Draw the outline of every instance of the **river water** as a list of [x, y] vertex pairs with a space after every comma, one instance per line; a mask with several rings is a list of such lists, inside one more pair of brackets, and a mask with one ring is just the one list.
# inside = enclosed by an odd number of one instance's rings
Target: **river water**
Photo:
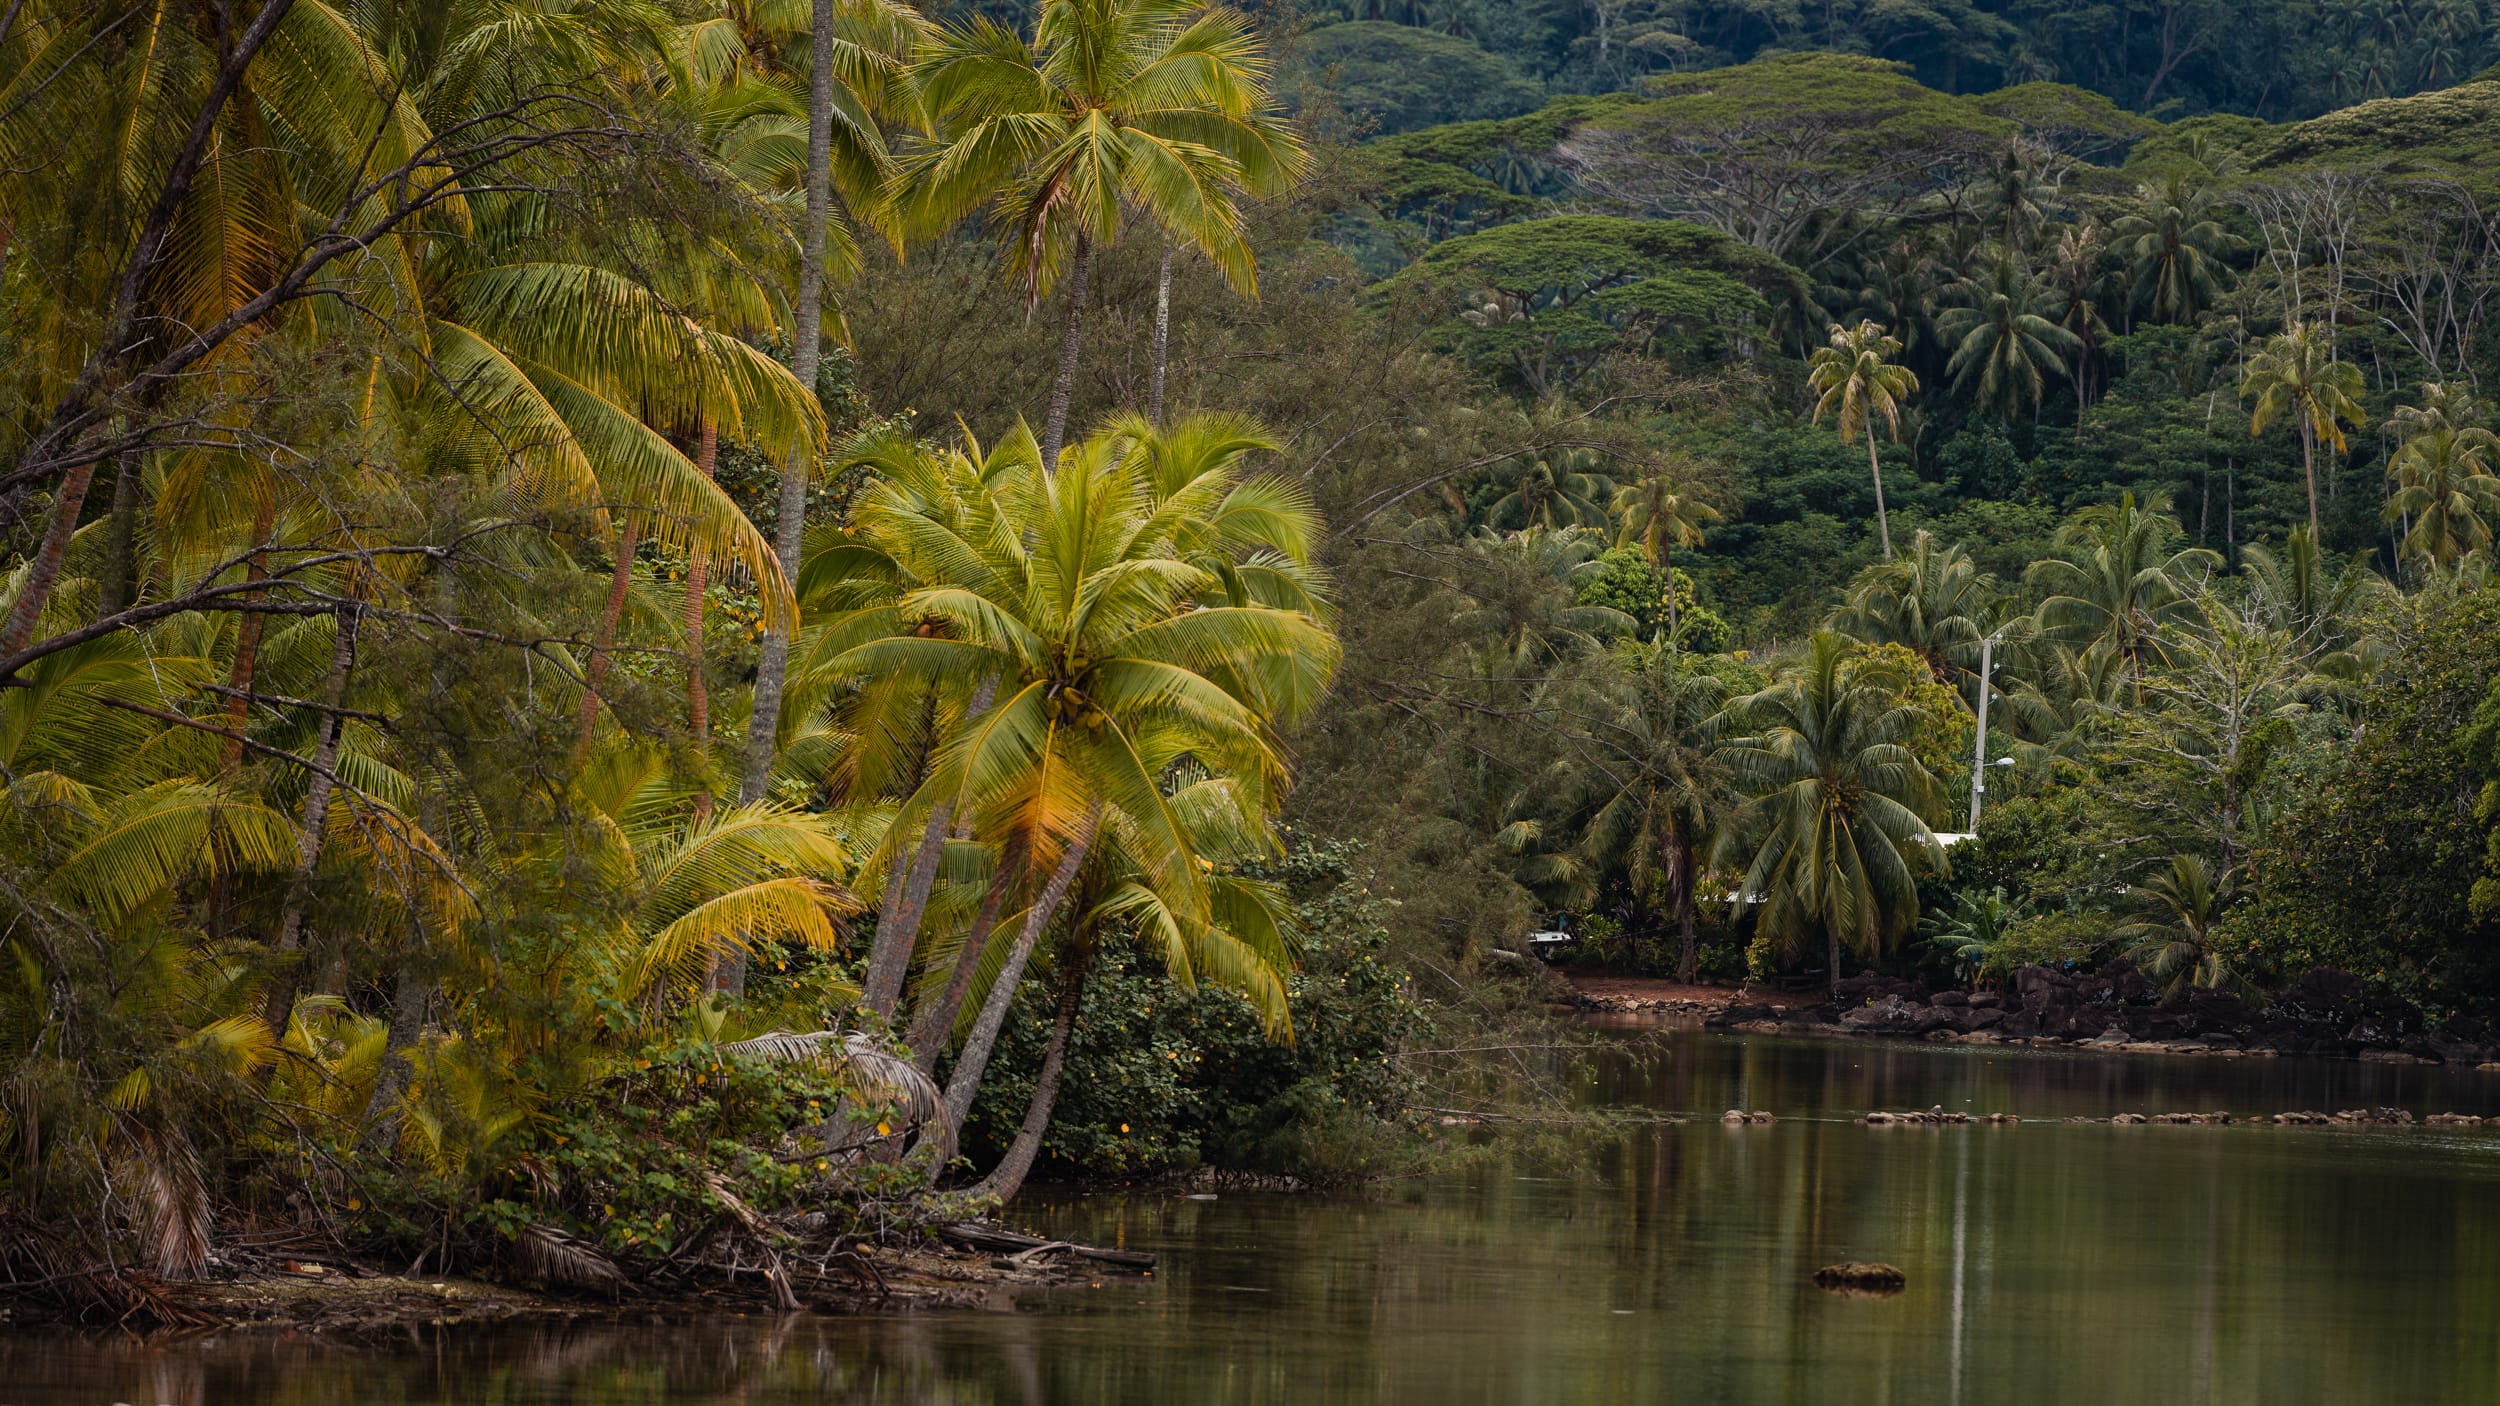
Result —
[[[2212, 1060], [1744, 1038], [1676, 1031], [1603, 1060], [1578, 1098], [1591, 1105], [1702, 1115], [1683, 1125], [1643, 1126], [1564, 1167], [1499, 1160], [1354, 1199], [1264, 1195], [1084, 1197], [1019, 1206], [1019, 1218], [1068, 1237], [1158, 1251], [1158, 1274], [1052, 1291], [999, 1311], [880, 1319], [737, 1320], [697, 1326], [422, 1331], [359, 1347], [241, 1335], [161, 1345], [98, 1337], [0, 1336], [0, 1403], [393, 1403], [989, 1403], [1477, 1402], [1876, 1403], [2416, 1403], [2500, 1401], [2500, 1130], [2066, 1125], [1869, 1128], [1849, 1120], [1870, 1109], [1943, 1108], [2038, 1118], [2224, 1109], [2239, 1115], [2366, 1106], [2500, 1114], [2500, 1075], [2309, 1060]], [[1817, 1266], [1879, 1258], [1907, 1271], [1909, 1289], [1887, 1299], [1839, 1297], [1811, 1286]], [[1715, 1115], [1732, 1105], [1774, 1111], [1777, 1124], [1722, 1127]]]

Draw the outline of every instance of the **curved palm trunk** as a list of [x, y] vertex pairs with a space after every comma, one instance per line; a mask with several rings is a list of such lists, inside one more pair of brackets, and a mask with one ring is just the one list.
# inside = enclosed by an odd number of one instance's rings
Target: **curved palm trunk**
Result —
[[1042, 449], [1044, 473], [1055, 473], [1064, 441], [1082, 342], [1082, 326], [1087, 304], [1092, 247], [1087, 236], [1079, 232], [1068, 283], [1068, 303], [1063, 324], [1059, 364], [1048, 407]]
[[963, 943], [946, 989], [922, 1005], [905, 1037], [917, 1067], [925, 1074], [931, 1074], [971, 985], [1005, 899], [1015, 882], [1018, 867], [1004, 856]]
[[630, 588], [631, 569], [638, 543], [639, 519], [628, 511], [620, 524], [611, 582], [585, 673], [585, 685], [577, 716], [577, 733], [572, 759], [577, 767], [587, 755], [601, 698], [600, 689], [609, 665], [609, 652], [613, 645]]
[[[323, 847], [345, 720], [338, 712], [354, 662], [359, 609], [345, 605], [337, 611], [333, 654], [323, 687], [324, 710], [317, 724], [319, 730], [306, 798], [295, 869], [291, 876], [275, 945], [279, 954], [293, 954], [299, 947], [312, 881]], [[272, 986], [268, 1023], [282, 1032], [292, 1004], [293, 980], [283, 978]]]
[[[950, 801], [933, 806], [899, 889], [889, 882], [887, 907], [882, 907], [863, 989], [861, 1007], [891, 1019], [898, 1005], [955, 810]], [[993, 675], [980, 685], [966, 707], [965, 722], [969, 723], [987, 713], [996, 693], [997, 678]]]
[[67, 547], [93, 476], [95, 464], [91, 461], [69, 468], [56, 495], [50, 522], [4, 628], [0, 628], [0, 654], [15, 654], [29, 643], [57, 582]]
[[1174, 250], [1168, 238], [1163, 244], [1159, 269], [1153, 338], [1148, 420], [1157, 427], [1161, 426], [1165, 396], [1169, 325], [1169, 306]]
[[1884, 558], [1887, 562], [1892, 559], [1893, 552], [1889, 537], [1888, 520], [1883, 490], [1877, 445], [1871, 423], [1867, 427], [1870, 467], [1873, 481], [1879, 528], [1879, 534]]
[[1003, 1201], [1014, 1199], [1037, 1157], [1042, 1140], [1046, 1134], [1065, 1071], [1065, 1060], [1093, 952], [1090, 942], [1069, 953], [1050, 1039], [1027, 1113], [1002, 1162], [972, 1190], [975, 1196], [994, 1196]]
[[[802, 385], [814, 393], [821, 354], [823, 275], [829, 221], [833, 74], [830, 63], [811, 63], [806, 181], [800, 283], [796, 301], [792, 372]], [[761, 801], [769, 789], [792, 639], [788, 630], [768, 630], [759, 659], [739, 793], [741, 805]], [[801, 445], [782, 471], [774, 545], [786, 579], [794, 584], [798, 578], [807, 490], [817, 465], [811, 447]], [[813, 0], [811, 11], [811, 52], [821, 57], [836, 52], [836, 0]], [[748, 963], [744, 952], [733, 953], [718, 974], [718, 988], [731, 996], [742, 995]]]
[[1063, 854], [1041, 894], [1035, 899], [962, 1049], [945, 1093], [949, 1133], [958, 1136], [1003, 1026], [1023, 970], [1036, 943], [1063, 902], [1080, 869], [1100, 814], [1097, 806]]
[[[249, 698], [256, 673], [258, 650], [263, 631], [264, 617], [257, 611], [246, 611], [239, 622], [236, 650], [230, 673], [224, 767], [228, 772], [237, 769], [242, 763], [244, 733], [249, 720]], [[265, 547], [274, 525], [275, 500], [273, 496], [264, 498], [256, 514], [251, 541], [254, 549], [247, 561], [246, 582], [257, 583], [267, 579]], [[259, 600], [260, 592], [252, 589], [243, 596], [246, 601]]]

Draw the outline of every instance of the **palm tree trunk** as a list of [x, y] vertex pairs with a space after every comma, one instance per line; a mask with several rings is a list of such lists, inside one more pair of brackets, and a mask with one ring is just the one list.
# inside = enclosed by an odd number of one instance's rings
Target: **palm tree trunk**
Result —
[[1693, 899], [1692, 845], [1679, 824], [1671, 831], [1674, 903], [1679, 925], [1681, 942], [1677, 972], [1680, 983], [1691, 984], [1697, 978], [1697, 939]]
[[[889, 905], [881, 909], [862, 992], [862, 1007], [890, 1020], [898, 1005], [954, 812], [951, 801], [933, 805], [899, 890], [889, 883]], [[995, 675], [984, 680], [968, 703], [965, 718], [967, 724], [987, 713], [999, 683]]]
[[2313, 540], [2322, 542], [2314, 462], [2314, 431], [2305, 416], [2300, 423], [2300, 435], [2304, 458], [2304, 471], [2306, 482], [2308, 514]]
[[[239, 622], [236, 649], [230, 672], [224, 768], [230, 772], [240, 767], [243, 756], [243, 736], [249, 720], [249, 699], [257, 669], [257, 653], [263, 631], [264, 616], [256, 611], [246, 611]], [[253, 584], [267, 579], [265, 546], [274, 526], [275, 499], [273, 495], [264, 498], [255, 517], [251, 542], [253, 550], [247, 560], [246, 581]], [[252, 589], [243, 596], [246, 601], [258, 600], [261, 592]]]
[[396, 1141], [399, 1124], [397, 1105], [413, 1081], [413, 1062], [408, 1052], [423, 1032], [425, 1011], [433, 995], [433, 986], [414, 954], [402, 956], [395, 984], [392, 1015], [387, 1027], [384, 1054], [359, 1123], [358, 1144], [386, 1149]]
[[[800, 282], [796, 301], [792, 372], [811, 395], [815, 392], [821, 352], [824, 259], [829, 225], [833, 70], [823, 58], [836, 52], [836, 0], [812, 0], [811, 63], [806, 183]], [[760, 654], [739, 793], [741, 805], [762, 801], [769, 788], [792, 638], [787, 628], [767, 631]], [[807, 491], [817, 466], [812, 446], [800, 444], [782, 471], [774, 545], [786, 580], [794, 584], [798, 577]], [[732, 996], [742, 995], [748, 959], [742, 951], [731, 956], [719, 974], [719, 989]]]
[[1888, 562], [1893, 556], [1888, 529], [1888, 520], [1881, 479], [1880, 463], [1871, 422], [1866, 433], [1878, 517], [1879, 533], [1884, 559]]
[[1841, 952], [1841, 945], [1836, 928], [1827, 927], [1827, 957], [1828, 965], [1827, 978], [1831, 995], [1837, 1000], [1837, 987], [1840, 980]]
[[965, 937], [945, 991], [925, 1003], [913, 1021], [906, 1038], [916, 1064], [923, 1074], [931, 1074], [974, 978], [1005, 899], [1015, 883], [1019, 866], [1002, 854], [999, 868]]
[[52, 516], [4, 629], [0, 629], [0, 655], [14, 655], [29, 643], [57, 582], [68, 542], [75, 529], [84, 498], [92, 480], [95, 465], [92, 461], [74, 466], [66, 472], [54, 501]]
[[1680, 648], [1678, 637], [1680, 626], [1673, 571], [1671, 561], [1671, 533], [1659, 539], [1658, 561], [1662, 572], [1666, 576], [1667, 604], [1669, 619], [1669, 640], [1671, 645]]
[[1049, 1044], [1025, 1118], [1001, 1163], [973, 1189], [974, 1196], [994, 1196], [1003, 1202], [1014, 1198], [1032, 1167], [1051, 1118], [1065, 1070], [1065, 1060], [1093, 952], [1090, 942], [1071, 951], [1061, 975], [1061, 990]]
[[1098, 802], [1066, 849], [1043, 890], [1034, 901], [960, 1053], [945, 1093], [950, 1133], [958, 1137], [1002, 1029], [1020, 977], [1034, 947], [1067, 894], [1081, 866], [1100, 813]]
[[[698, 826], [708, 819], [714, 807], [706, 759], [709, 730], [709, 715], [704, 628], [708, 561], [703, 543], [690, 545], [683, 618], [686, 647], [689, 739], [695, 756], [699, 779], [693, 807], [693, 820]], [[703, 478], [713, 479], [717, 448], [717, 426], [708, 418], [702, 423], [695, 462]]]
[[[279, 954], [292, 954], [299, 948], [302, 928], [325, 836], [345, 718], [336, 711], [324, 711], [317, 720], [318, 733], [299, 840], [297, 863], [290, 880], [275, 946]], [[354, 663], [359, 608], [344, 604], [336, 610], [334, 648], [321, 700], [327, 710], [340, 708]], [[295, 983], [284, 976], [273, 984], [268, 1023], [283, 1033]]]
[[1161, 426], [1165, 395], [1169, 324], [1170, 293], [1174, 250], [1168, 238], [1163, 244], [1159, 269], [1154, 327], [1148, 420], [1157, 427]]
[[107, 533], [105, 570], [101, 585], [98, 615], [102, 618], [118, 614], [134, 602], [136, 594], [135, 534], [143, 487], [143, 474], [135, 454], [125, 454], [116, 462], [114, 490]]
[[1068, 302], [1063, 323], [1059, 364], [1048, 407], [1042, 447], [1042, 462], [1045, 475], [1055, 473], [1064, 442], [1082, 341], [1082, 325], [1087, 302], [1092, 249], [1087, 235], [1079, 232], [1067, 287]]
[[611, 582], [585, 672], [585, 685], [577, 716], [577, 735], [572, 757], [575, 767], [587, 756], [601, 699], [599, 691], [609, 664], [609, 651], [613, 645], [630, 588], [631, 570], [638, 541], [639, 519], [628, 511], [620, 523]]

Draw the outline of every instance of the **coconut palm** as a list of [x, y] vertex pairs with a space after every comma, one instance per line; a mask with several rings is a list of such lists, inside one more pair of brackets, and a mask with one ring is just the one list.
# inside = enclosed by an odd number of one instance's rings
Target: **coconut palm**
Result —
[[[1684, 490], [1673, 476], [1662, 473], [1616, 491], [1611, 506], [1619, 522], [1617, 545], [1637, 544], [1653, 564], [1673, 582], [1671, 554], [1674, 547], [1698, 548], [1704, 544], [1704, 526], [1722, 521], [1721, 512]], [[1675, 591], [1668, 590], [1669, 638], [1675, 638], [1678, 627]]]
[[2305, 526], [2295, 526], [2279, 551], [2257, 543], [2241, 548], [2241, 574], [2247, 580], [2248, 598], [2268, 627], [2282, 631], [2316, 656], [2319, 671], [2350, 679], [2358, 676], [2362, 661], [2354, 649], [2367, 636], [2373, 610], [2394, 596], [2394, 588], [2358, 555], [2333, 568]]
[[1612, 478], [1594, 469], [1597, 459], [1587, 451], [1570, 451], [1562, 454], [1538, 457], [1522, 468], [1508, 491], [1486, 507], [1485, 522], [1494, 528], [1554, 528], [1603, 527], [1609, 520], [1608, 507], [1616, 493]]
[[1920, 388], [1916, 375], [1896, 362], [1902, 344], [1871, 319], [1849, 329], [1832, 323], [1828, 346], [1816, 350], [1811, 358], [1808, 385], [1819, 396], [1812, 416], [1818, 424], [1827, 412], [1834, 415], [1836, 428], [1844, 444], [1862, 434], [1865, 438], [1874, 486], [1880, 540], [1886, 561], [1892, 553], [1873, 424], [1880, 417], [1896, 444], [1899, 439], [1899, 418], [1903, 402]]
[[1916, 719], [1882, 678], [1843, 668], [1856, 646], [1837, 632], [1820, 631], [1795, 671], [1766, 689], [1731, 703], [1728, 727], [1749, 730], [1715, 752], [1746, 799], [1722, 830], [1716, 853], [1745, 870], [1739, 900], [1752, 905], [1763, 931], [1792, 952], [1820, 936], [1826, 943], [1829, 981], [1838, 983], [1843, 946], [1873, 960], [1887, 941], [1913, 929], [1918, 919], [1917, 873], [1921, 863], [1944, 870], [1944, 850], [1919, 815], [1938, 803], [1939, 784], [1905, 745]]
[[2389, 417], [2388, 429], [2399, 436], [2400, 444], [2388, 463], [2388, 475], [2398, 486], [2383, 510], [2386, 521], [2408, 524], [2399, 554], [2443, 571], [2493, 539], [2491, 523], [2500, 517], [2500, 438], [2479, 423], [2478, 408], [2466, 389], [2434, 383], [2423, 386], [2424, 404], [2400, 409]]
[[[961, 510], [933, 515], [898, 494], [875, 499], [862, 515], [865, 531], [885, 538], [888, 558], [908, 563], [909, 584], [883, 606], [888, 627], [826, 661], [825, 668], [856, 678], [889, 678], [932, 693], [966, 695], [983, 679], [998, 680], [996, 702], [958, 725], [902, 808], [915, 817], [942, 805], [1020, 861], [1037, 888], [958, 1064], [958, 1077], [977, 1083], [1019, 974], [1100, 839], [1112, 836], [1183, 922], [1207, 922], [1207, 899], [1192, 838], [1159, 781], [1184, 759], [1254, 794], [1273, 794], [1285, 775], [1272, 728], [1306, 708], [1335, 662], [1334, 638], [1313, 615], [1262, 604], [1202, 604], [1223, 589], [1220, 575], [1179, 555], [1214, 522], [1248, 534], [1249, 520], [1226, 510], [1244, 484], [1231, 472], [1159, 480], [1157, 457], [1131, 451], [1126, 437], [1106, 434], [1079, 445], [1056, 475], [1012, 471], [985, 485], [958, 475]], [[1169, 740], [1187, 738], [1185, 759]]]
[[2232, 873], [2227, 870], [2217, 877], [2203, 855], [2175, 855], [2167, 867], [2129, 889], [2129, 918], [2111, 931], [2112, 939], [2129, 944], [2126, 953], [2141, 969], [2164, 984], [2165, 996], [2174, 998], [2191, 988], [2220, 988], [2232, 979], [2225, 956], [2214, 941], [2214, 926], [2235, 895]]
[[1596, 568], [1604, 540], [1587, 530], [1534, 528], [1508, 534], [1483, 531], [1466, 540], [1466, 571], [1456, 587], [1470, 602], [1453, 617], [1453, 629], [1483, 642], [1486, 667], [1519, 675], [1534, 672], [1553, 660], [1601, 649], [1607, 640], [1634, 634], [1638, 623], [1630, 616], [1611, 607], [1575, 604], [1574, 583]]
[[1863, 569], [1852, 584], [1846, 604], [1830, 619], [1830, 628], [1866, 644], [1897, 643], [1917, 653], [1940, 683], [1975, 673], [1977, 648], [1992, 615], [1988, 582], [1962, 547], [1939, 544], [1930, 532], [1920, 528], [1906, 557]]
[[1678, 981], [1692, 982], [1697, 972], [1695, 905], [1703, 846], [1727, 802], [1724, 778], [1709, 758], [1712, 724], [1728, 696], [1725, 683], [1690, 666], [1679, 651], [1638, 648], [1623, 673], [1557, 685], [1548, 701], [1573, 722], [1567, 730], [1566, 755], [1533, 789], [1548, 808], [1558, 796], [1572, 813], [1572, 856], [1587, 873], [1621, 873], [1639, 902], [1661, 899], [1679, 934]]
[[2066, 301], [2053, 289], [2042, 287], [2014, 252], [2005, 249], [1992, 260], [1985, 275], [1954, 290], [1960, 304], [1945, 311], [1939, 319], [1940, 336], [1953, 349], [1946, 368], [1957, 390], [1970, 397], [1975, 406], [2010, 420], [2043, 402], [2050, 380], [2068, 375], [2068, 359], [2082, 353], [2083, 340], [2046, 313], [2066, 311]]
[[2360, 367], [2334, 358], [2330, 339], [2299, 322], [2269, 340], [2248, 360], [2242, 390], [2256, 398], [2250, 425], [2252, 438], [2276, 420], [2289, 416], [2301, 442], [2307, 491], [2309, 526], [2313, 535], [2321, 535], [2315, 464], [2316, 447], [2322, 441], [2340, 454], [2346, 450], [2345, 426], [2360, 427], [2367, 419], [2361, 401], [2364, 385]]
[[2193, 627], [2198, 617], [2194, 604], [2195, 576], [2219, 567], [2220, 556], [2203, 548], [2173, 549], [2181, 533], [2166, 499], [2157, 495], [2141, 503], [2129, 492], [2117, 504], [2086, 509], [2060, 529], [2055, 540], [2058, 555], [2032, 564], [2024, 580], [2043, 596], [2035, 614], [2043, 637], [2079, 651], [2098, 651], [2118, 660], [2139, 690], [2147, 661], [2163, 659], [2162, 633], [2166, 628]]
[[1058, 366], [1041, 438], [1045, 473], [1056, 473], [1073, 393], [1092, 257], [1115, 240], [1128, 211], [1202, 254], [1246, 297], [1256, 292], [1255, 260], [1243, 232], [1240, 199], [1248, 191], [1279, 189], [1291, 181], [1305, 160], [1299, 144], [1271, 113], [1265, 48], [1245, 15], [1177, 0], [1045, 0], [1030, 41], [984, 18], [943, 31], [914, 68], [915, 81], [942, 126], [938, 140], [906, 158], [896, 194], [899, 211], [913, 228], [939, 229], [983, 208], [1005, 248], [1007, 269], [1030, 305], [1065, 280], [1067, 304]]
[[2211, 196], [2193, 171], [2182, 168], [2136, 188], [2133, 206], [2110, 226], [2113, 244], [2126, 269], [2131, 305], [2154, 322], [2190, 324], [2221, 296], [2229, 257], [2237, 242], [2214, 217]]

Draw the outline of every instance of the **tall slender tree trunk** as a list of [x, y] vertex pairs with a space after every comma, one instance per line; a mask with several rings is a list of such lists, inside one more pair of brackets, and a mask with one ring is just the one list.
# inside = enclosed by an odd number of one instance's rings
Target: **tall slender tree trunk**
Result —
[[994, 1196], [1003, 1201], [1014, 1199], [1033, 1165], [1048, 1128], [1065, 1071], [1065, 1061], [1073, 1027], [1081, 1005], [1085, 979], [1093, 957], [1092, 943], [1083, 943], [1071, 951], [1061, 973], [1061, 988], [1050, 1039], [1026, 1115], [1002, 1162], [972, 1190], [976, 1196]]
[[1173, 244], [1167, 239], [1163, 242], [1159, 268], [1153, 337], [1148, 420], [1157, 427], [1161, 428], [1165, 398], [1169, 327], [1170, 294], [1174, 254]]
[[2304, 471], [2306, 482], [2308, 515], [2314, 541], [2322, 541], [2314, 460], [2314, 431], [2305, 415], [2300, 421], [2300, 435], [2304, 458]]
[[1092, 248], [1088, 236], [1079, 232], [1067, 287], [1068, 302], [1063, 323], [1059, 364], [1048, 405], [1042, 449], [1044, 474], [1055, 474], [1064, 442], [1082, 344], [1083, 320], [1087, 305]]
[[[899, 889], [889, 882], [890, 905], [881, 909], [862, 992], [862, 1008], [890, 1019], [898, 1006], [954, 813], [953, 803], [941, 801], [931, 809]], [[964, 719], [966, 725], [986, 714], [995, 696], [998, 680], [994, 674], [981, 683], [968, 703]], [[889, 867], [903, 859], [898, 852]]]
[[[689, 738], [698, 770], [698, 784], [693, 807], [694, 824], [700, 825], [709, 818], [714, 806], [707, 760], [710, 723], [704, 634], [708, 560], [703, 543], [691, 544], [687, 569], [683, 623], [686, 645]], [[707, 418], [702, 425], [695, 462], [704, 479], [714, 478], [717, 447], [717, 426]]]
[[612, 578], [585, 672], [585, 688], [577, 711], [577, 733], [572, 758], [577, 767], [588, 754], [601, 698], [600, 692], [630, 588], [632, 566], [638, 543], [639, 517], [628, 510], [621, 515]]
[[[836, 50], [836, 0], [813, 0], [808, 146], [800, 280], [795, 317], [792, 373], [811, 396], [815, 393], [821, 353], [823, 278], [829, 218], [833, 72], [825, 57]], [[767, 796], [777, 747], [778, 726], [792, 641], [791, 629], [767, 631], [761, 650], [739, 792], [739, 804], [753, 804]], [[783, 469], [774, 544], [785, 577], [794, 587], [798, 577], [807, 492], [817, 464], [812, 446], [801, 444]], [[742, 951], [731, 955], [719, 974], [718, 988], [733, 997], [743, 993], [748, 960]]]
[[1878, 519], [1879, 533], [1884, 558], [1887, 562], [1892, 559], [1892, 548], [1889, 537], [1888, 520], [1881, 478], [1880, 464], [1876, 441], [1871, 422], [1866, 432]]
[[1828, 966], [1827, 977], [1830, 993], [1836, 1001], [1838, 996], [1837, 987], [1840, 981], [1841, 945], [1836, 928], [1827, 927], [1827, 956]]
[[[225, 747], [224, 768], [230, 772], [240, 767], [243, 756], [243, 736], [249, 720], [249, 699], [257, 669], [257, 655], [263, 631], [264, 616], [258, 611], [246, 611], [238, 623], [238, 638], [230, 673], [227, 718], [229, 737]], [[253, 549], [246, 562], [246, 582], [257, 583], [267, 578], [265, 548], [274, 526], [275, 494], [264, 498], [255, 516], [251, 541]], [[257, 601], [262, 593], [256, 589], [245, 593], [245, 601]]]
[[1670, 842], [1676, 911], [1680, 932], [1680, 951], [1677, 971], [1679, 981], [1689, 985], [1697, 979], [1697, 939], [1693, 899], [1692, 844], [1680, 824], [1672, 828]]
[[143, 473], [136, 454], [125, 454], [116, 461], [114, 491], [107, 531], [105, 572], [100, 589], [98, 617], [110, 617], [129, 607], [136, 599], [136, 525], [144, 488]]
[[946, 1090], [948, 1126], [952, 1135], [958, 1136], [1005, 1021], [1017, 985], [1032, 950], [1060, 906], [1081, 867], [1100, 814], [1098, 803], [1061, 857], [1043, 891], [1035, 899], [961, 1051]]
[[1021, 867], [1012, 856], [1003, 854], [998, 868], [960, 948], [947, 987], [925, 1002], [912, 1023], [906, 1038], [917, 1067], [925, 1074], [931, 1074], [975, 976], [1006, 897], [1013, 887]]
[[1671, 562], [1671, 533], [1659, 537], [1658, 562], [1667, 582], [1667, 605], [1669, 617], [1669, 640], [1671, 645], [1680, 649], [1678, 638], [1680, 624], [1673, 570]]
[[[298, 846], [297, 862], [290, 880], [276, 941], [276, 952], [287, 955], [298, 951], [314, 875], [323, 847], [345, 720], [339, 712], [354, 663], [360, 608], [344, 604], [335, 611], [334, 648], [321, 699], [327, 710], [317, 717], [317, 737]], [[296, 984], [289, 973], [273, 984], [268, 1021], [273, 1028], [283, 1031]]]
[[0, 627], [0, 655], [15, 654], [29, 643], [58, 580], [66, 549], [74, 530], [96, 467], [92, 461], [74, 466], [64, 474], [47, 529], [4, 627]]

